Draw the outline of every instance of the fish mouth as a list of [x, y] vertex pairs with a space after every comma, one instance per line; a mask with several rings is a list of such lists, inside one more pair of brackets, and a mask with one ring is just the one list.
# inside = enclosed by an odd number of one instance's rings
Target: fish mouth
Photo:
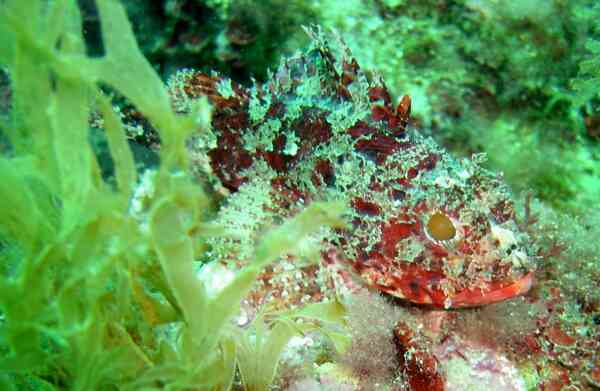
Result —
[[464, 289], [453, 296], [448, 298], [444, 304], [444, 308], [455, 308], [480, 306], [498, 302], [524, 294], [529, 291], [533, 284], [534, 280], [534, 273], [533, 271], [526, 274], [522, 277], [516, 280], [509, 282], [493, 282], [487, 283], [484, 287], [471, 289]]
[[534, 270], [514, 279], [490, 281], [483, 281], [475, 287], [457, 290], [453, 295], [442, 289], [440, 282], [447, 279], [442, 272], [424, 270], [417, 265], [411, 263], [403, 265], [401, 274], [382, 273], [374, 268], [366, 268], [360, 271], [364, 280], [372, 287], [388, 294], [413, 303], [446, 309], [482, 306], [498, 302], [524, 294], [530, 290], [534, 281]]

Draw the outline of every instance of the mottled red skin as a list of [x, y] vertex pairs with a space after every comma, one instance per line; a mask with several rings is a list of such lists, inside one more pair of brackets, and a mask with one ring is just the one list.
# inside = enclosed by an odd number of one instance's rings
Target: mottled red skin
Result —
[[444, 391], [444, 379], [439, 370], [439, 363], [437, 358], [427, 350], [426, 346], [428, 342], [424, 336], [418, 335], [404, 322], [399, 322], [394, 329], [394, 341], [397, 348], [399, 365], [400, 369], [410, 385], [412, 391]]
[[[207, 151], [213, 171], [225, 187], [235, 192], [255, 177], [267, 176], [271, 178], [273, 197], [282, 217], [291, 216], [298, 207], [298, 199], [304, 205], [312, 200], [347, 199], [350, 209], [351, 228], [339, 231], [323, 246], [323, 251], [333, 248], [370, 286], [412, 302], [446, 308], [483, 305], [525, 293], [531, 285], [533, 268], [516, 228], [513, 207], [506, 188], [497, 177], [471, 162], [457, 162], [430, 140], [407, 128], [411, 106], [410, 97], [404, 96], [394, 108], [389, 92], [382, 81], [363, 72], [345, 46], [340, 43], [337, 51], [319, 31], [311, 31], [313, 46], [306, 54], [287, 60], [268, 83], [247, 89], [231, 83], [233, 92], [226, 97], [217, 91], [224, 79], [194, 73], [186, 82], [186, 92], [191, 98], [206, 95], [214, 106], [212, 126], [218, 143]], [[438, 212], [446, 214], [456, 226], [457, 238], [446, 242], [437, 242], [425, 230], [427, 217]], [[316, 92], [306, 92], [310, 81], [318, 80], [319, 86]], [[355, 121], [343, 122], [348, 115], [356, 115]]]

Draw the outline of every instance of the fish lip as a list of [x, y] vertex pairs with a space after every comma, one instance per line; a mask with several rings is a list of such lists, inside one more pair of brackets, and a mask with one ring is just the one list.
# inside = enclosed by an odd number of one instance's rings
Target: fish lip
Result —
[[498, 287], [494, 290], [493, 286], [490, 290], [485, 290], [480, 288], [474, 289], [466, 289], [453, 296], [448, 298], [444, 304], [444, 308], [474, 307], [495, 303], [527, 293], [531, 288], [534, 282], [534, 272], [532, 271], [508, 285]]

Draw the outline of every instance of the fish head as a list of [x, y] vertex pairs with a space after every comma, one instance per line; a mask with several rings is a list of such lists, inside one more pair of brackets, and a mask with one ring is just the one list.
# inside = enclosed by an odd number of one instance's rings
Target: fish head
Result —
[[[518, 223], [510, 191], [500, 175], [496, 175], [482, 167], [482, 154], [470, 159], [456, 160], [426, 138], [415, 136], [395, 158], [386, 160], [378, 177], [391, 179], [370, 187], [375, 189], [368, 200], [385, 200], [377, 203], [379, 213], [376, 219], [371, 218], [359, 231], [363, 235], [372, 232], [373, 239], [362, 248], [353, 264], [359, 273], [368, 284], [384, 292], [415, 303], [444, 308], [479, 306], [504, 300], [527, 292], [532, 285], [535, 262], [530, 253], [528, 236]], [[353, 202], [354, 211], [361, 212], [361, 204]]]

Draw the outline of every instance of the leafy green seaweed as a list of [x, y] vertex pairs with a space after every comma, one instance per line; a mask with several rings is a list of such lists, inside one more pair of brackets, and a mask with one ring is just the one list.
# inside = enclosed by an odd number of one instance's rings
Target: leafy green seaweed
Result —
[[[274, 366], [252, 377], [249, 389], [264, 390], [273, 379], [279, 353], [288, 339], [302, 330], [294, 327], [293, 319], [314, 313], [319, 307], [288, 313], [283, 320], [252, 326], [269, 336], [260, 349], [248, 346], [248, 335], [229, 322], [261, 270], [284, 252], [290, 253], [298, 239], [325, 225], [341, 225], [342, 205], [314, 203], [295, 218], [266, 234], [255, 250], [254, 261], [239, 271], [234, 280], [215, 295], [209, 295], [203, 283], [194, 276], [194, 261], [203, 255], [202, 237], [219, 233], [207, 217], [211, 199], [190, 177], [185, 142], [190, 133], [209, 126], [210, 108], [203, 100], [186, 117], [173, 113], [164, 85], [138, 48], [123, 8], [116, 0], [97, 0], [105, 52], [101, 57], [87, 57], [81, 26], [81, 14], [75, 0], [8, 0], [0, 2], [0, 63], [8, 68], [12, 92], [12, 108], [7, 119], [0, 122], [0, 130], [10, 139], [10, 149], [0, 157], [0, 272], [0, 385], [8, 389], [81, 390], [104, 389], [230, 389], [236, 370], [236, 355], [243, 348], [242, 357], [266, 353]], [[122, 124], [101, 89], [106, 84], [126, 97], [155, 126], [161, 137], [160, 166], [148, 182], [138, 177]], [[104, 181], [88, 138], [90, 114], [98, 111], [104, 122], [104, 130], [115, 169], [116, 188]], [[324, 308], [323, 321], [340, 321], [343, 312]], [[141, 201], [136, 198], [141, 190], [147, 190]], [[143, 202], [139, 209], [133, 207], [134, 202]]]

